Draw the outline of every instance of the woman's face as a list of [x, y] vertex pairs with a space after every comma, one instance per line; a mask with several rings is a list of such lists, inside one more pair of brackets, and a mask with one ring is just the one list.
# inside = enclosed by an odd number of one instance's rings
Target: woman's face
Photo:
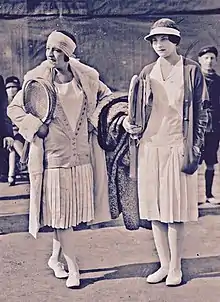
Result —
[[154, 50], [160, 58], [161, 57], [166, 58], [173, 54], [175, 51], [176, 53], [176, 44], [173, 43], [169, 41], [168, 35], [154, 35], [156, 36], [152, 37], [152, 46]]
[[46, 48], [46, 57], [49, 62], [50, 63], [56, 68], [62, 68], [66, 63], [64, 59], [65, 54], [61, 50], [57, 48], [52, 45], [47, 45]]

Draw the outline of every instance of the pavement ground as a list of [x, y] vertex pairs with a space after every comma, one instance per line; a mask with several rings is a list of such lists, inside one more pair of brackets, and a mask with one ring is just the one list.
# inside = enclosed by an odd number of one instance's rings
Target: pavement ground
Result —
[[[52, 232], [39, 233], [39, 238], [36, 240], [26, 232], [28, 219], [28, 204], [29, 184], [24, 182], [20, 182], [15, 187], [9, 188], [6, 184], [0, 183], [0, 229], [2, 233], [0, 237], [0, 302], [118, 302], [220, 302], [220, 227], [219, 206], [204, 204], [200, 206], [200, 217], [198, 223], [186, 223], [183, 250], [183, 283], [180, 287], [169, 288], [163, 283], [152, 285], [146, 283], [146, 276], [154, 271], [158, 266], [158, 259], [155, 249], [151, 231], [141, 228], [136, 231], [127, 231], [121, 224], [119, 220], [114, 224], [101, 228], [76, 231], [73, 243], [81, 272], [81, 287], [77, 289], [66, 289], [65, 280], [59, 280], [55, 278], [52, 271], [46, 266], [52, 247]], [[203, 201], [204, 189], [203, 181], [204, 177], [202, 167], [199, 174], [199, 188], [200, 201]], [[219, 189], [220, 185], [219, 170], [217, 169], [214, 186], [214, 193], [219, 199], [220, 195]]]
[[65, 280], [56, 279], [47, 264], [51, 249], [52, 233], [40, 233], [37, 240], [25, 232], [0, 235], [0, 282], [1, 286], [0, 297], [0, 302], [113, 302], [179, 302], [220, 302], [220, 220], [218, 216], [208, 216], [201, 217], [198, 223], [187, 223], [183, 252], [183, 285], [173, 288], [169, 288], [163, 283], [152, 285], [146, 283], [146, 276], [154, 271], [158, 266], [158, 260], [154, 246], [151, 230], [140, 229], [136, 231], [128, 231], [123, 227], [115, 227], [93, 230], [75, 231], [75, 238], [73, 242], [81, 272], [81, 287], [77, 289], [66, 289]]

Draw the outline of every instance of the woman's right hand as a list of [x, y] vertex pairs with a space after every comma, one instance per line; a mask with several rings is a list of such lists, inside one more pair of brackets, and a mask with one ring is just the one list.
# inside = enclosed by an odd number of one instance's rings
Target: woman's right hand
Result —
[[36, 134], [37, 134], [38, 137], [43, 139], [47, 136], [49, 131], [49, 127], [45, 124], [42, 124], [39, 128]]
[[142, 127], [132, 124], [130, 124], [129, 119], [129, 118], [127, 115], [124, 119], [123, 124], [122, 124], [124, 128], [129, 134], [133, 135], [137, 135], [141, 133], [142, 131]]

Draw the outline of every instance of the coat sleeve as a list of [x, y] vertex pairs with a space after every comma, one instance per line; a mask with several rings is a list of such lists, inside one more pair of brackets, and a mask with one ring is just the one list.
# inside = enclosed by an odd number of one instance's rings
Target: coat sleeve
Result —
[[207, 110], [204, 105], [205, 102], [210, 100], [209, 99], [207, 89], [204, 77], [199, 67], [196, 67], [194, 81], [193, 105], [193, 129], [194, 127], [193, 136], [193, 145], [199, 147], [200, 149], [204, 142], [204, 136], [208, 121], [208, 117]]
[[104, 98], [110, 96], [112, 93], [110, 89], [100, 80], [99, 79], [99, 83], [97, 97], [97, 102], [99, 102]]
[[112, 93], [110, 89], [101, 81], [99, 79], [98, 83], [97, 96], [95, 107], [94, 110], [92, 114], [89, 118], [89, 132], [93, 131], [95, 128], [97, 131], [98, 125], [99, 115], [103, 107], [112, 100]]
[[23, 102], [22, 97], [23, 99], [23, 93], [21, 89], [16, 95], [13, 100], [10, 104], [7, 109], [7, 113], [9, 117], [12, 121], [18, 128], [19, 129], [19, 133], [29, 142], [31, 142], [32, 141], [35, 134], [38, 130], [42, 123], [39, 119], [31, 114], [26, 113], [23, 106]]

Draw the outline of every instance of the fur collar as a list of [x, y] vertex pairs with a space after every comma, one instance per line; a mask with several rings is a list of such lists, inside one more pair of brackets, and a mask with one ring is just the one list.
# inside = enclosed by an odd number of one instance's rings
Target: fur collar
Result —
[[[77, 73], [79, 77], [81, 76], [88, 77], [96, 81], [99, 77], [99, 73], [93, 68], [80, 62], [80, 61], [74, 58], [70, 58], [69, 62], [71, 67], [72, 71]], [[50, 78], [50, 77], [52, 73], [52, 69], [48, 61], [46, 60], [39, 65], [33, 69], [27, 72], [24, 79], [25, 81], [38, 77], [42, 77], [47, 79]]]

